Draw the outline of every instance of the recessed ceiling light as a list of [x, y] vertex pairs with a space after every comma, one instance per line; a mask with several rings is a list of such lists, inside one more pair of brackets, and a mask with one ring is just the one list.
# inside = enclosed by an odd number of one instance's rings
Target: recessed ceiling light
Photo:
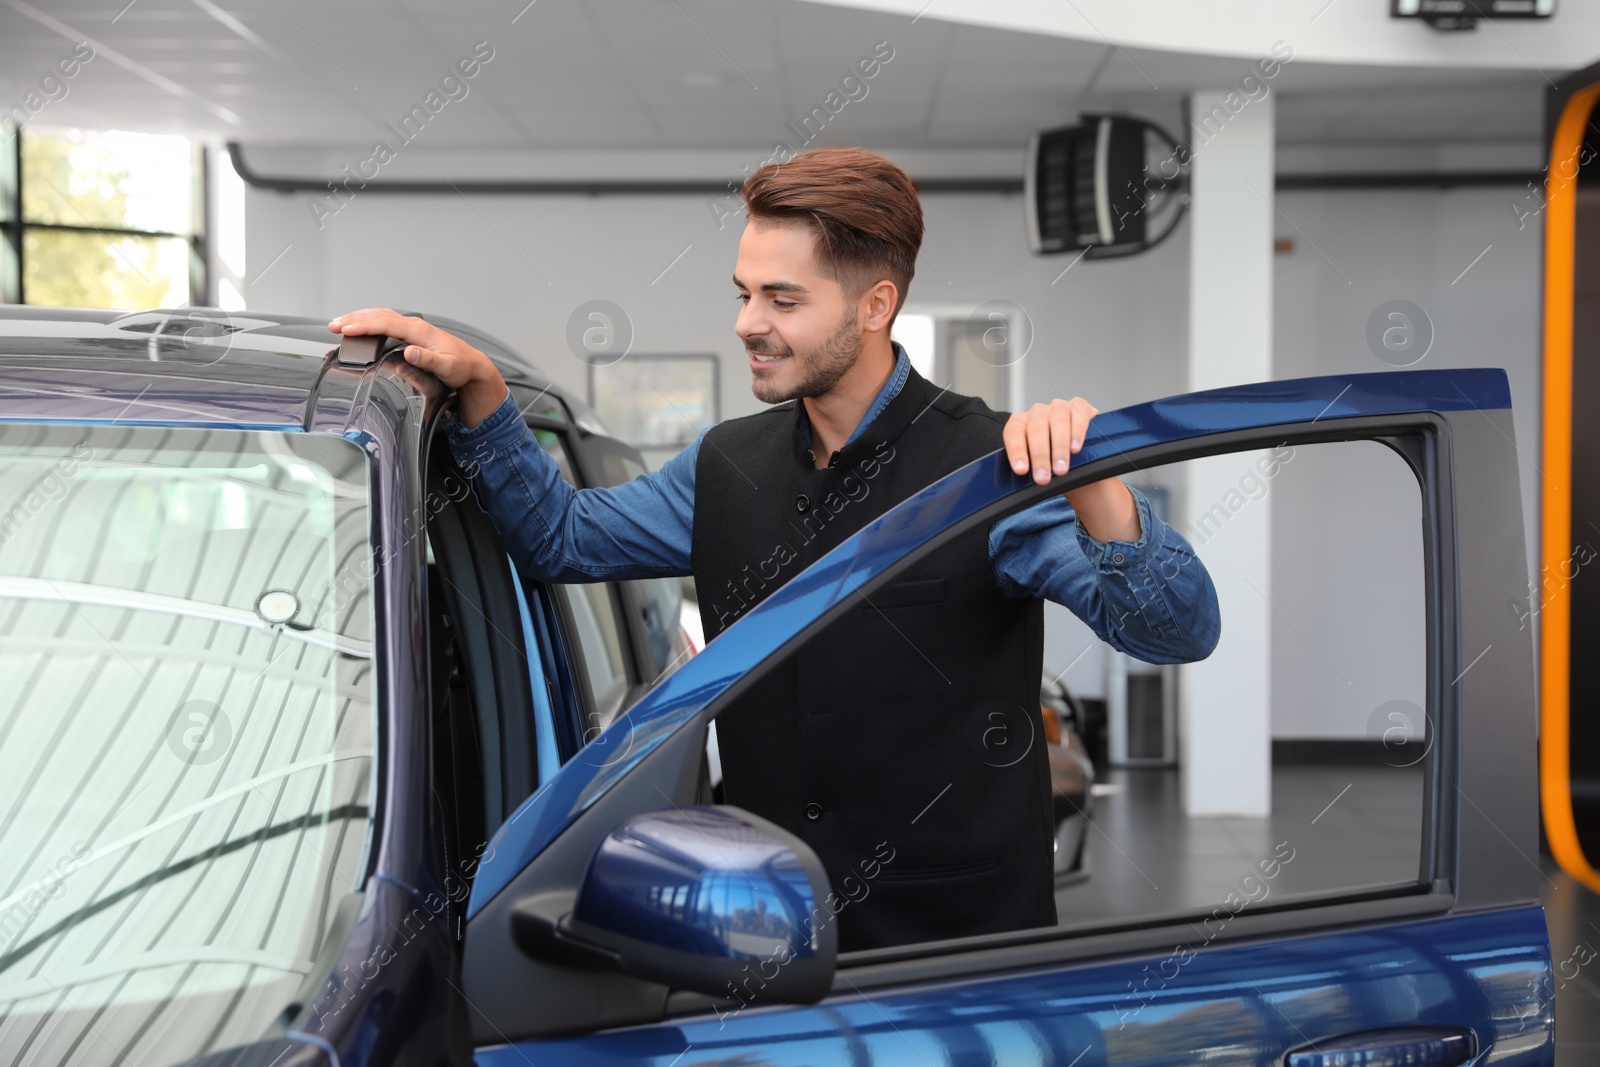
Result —
[[724, 80], [721, 74], [710, 72], [690, 72], [683, 75], [683, 81], [686, 86], [698, 88], [709, 88], [721, 86]]

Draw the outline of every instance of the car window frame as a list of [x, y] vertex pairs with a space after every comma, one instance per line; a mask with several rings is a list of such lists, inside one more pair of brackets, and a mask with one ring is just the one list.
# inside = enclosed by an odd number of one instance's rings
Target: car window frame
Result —
[[[577, 743], [570, 751], [565, 751], [563, 762], [595, 738], [634, 703], [646, 688], [638, 681], [625, 634], [618, 630], [622, 654], [623, 690], [615, 710], [608, 715], [600, 708], [590, 683], [589, 657], [593, 654], [580, 636], [582, 628], [568, 598], [587, 595], [581, 590], [562, 587], [553, 587], [548, 589], [550, 605], [557, 620], [564, 651], [563, 660], [573, 683], [569, 690], [573, 699], [568, 702], [567, 717], [573, 725]], [[611, 605], [613, 621], [620, 617], [616, 590], [605, 590]]]
[[[1376, 440], [1395, 448], [1396, 438], [1415, 437], [1418, 442], [1397, 448], [1419, 481], [1424, 520], [1427, 707], [1441, 730], [1426, 771], [1431, 802], [1423, 826], [1418, 880], [1376, 890], [1357, 889], [1255, 907], [1228, 924], [1215, 940], [1267, 936], [1296, 936], [1351, 923], [1404, 921], [1448, 913], [1456, 906], [1459, 888], [1439, 871], [1454, 872], [1459, 818], [1452, 796], [1443, 790], [1441, 768], [1457, 752], [1460, 693], [1446, 693], [1440, 682], [1460, 661], [1460, 651], [1443, 638], [1455, 633], [1458, 587], [1442, 579], [1454, 574], [1456, 521], [1453, 481], [1449, 476], [1451, 425], [1435, 411], [1404, 411], [1222, 430], [1142, 446], [1094, 460], [1044, 486], [1024, 485], [982, 506], [879, 569], [856, 590], [864, 595], [889, 583], [958, 537], [1080, 485], [1156, 465], [1275, 446], [1347, 440]], [[475, 901], [468, 928], [504, 895], [510, 900], [550, 889], [545, 878], [568, 878], [586, 862], [595, 829], [641, 811], [658, 809], [675, 787], [688, 795], [689, 763], [702, 749], [707, 725], [761, 677], [856, 605], [847, 595], [813, 617], [708, 702], [671, 727], [651, 724], [663, 740], [614, 776], [603, 791], [587, 785], [589, 800], [511, 880]], [[1087, 926], [1049, 927], [856, 952], [840, 957], [834, 992], [892, 986], [962, 975], [1159, 950], [1204, 913], [1185, 911]], [[625, 1018], [640, 1023], [710, 1013], [727, 1002], [696, 993], [671, 991], [658, 1015], [647, 1012]], [[607, 986], [619, 998], [641, 983], [612, 974]], [[585, 1020], [584, 1026], [619, 1025], [619, 1018]], [[580, 1024], [568, 1015], [563, 1022], [568, 1029]]]
[[[481, 717], [486, 707], [494, 710], [493, 732], [499, 760], [493, 780], [499, 796], [483, 795], [485, 828], [490, 839], [507, 818], [539, 788], [538, 756], [533, 711], [532, 678], [528, 666], [530, 651], [523, 645], [520, 668], [510, 669], [508, 652], [498, 644], [523, 640], [524, 627], [510, 576], [515, 572], [489, 516], [480, 508], [470, 490], [455, 494], [446, 487], [452, 477], [463, 487], [469, 483], [443, 441], [429, 434], [424, 471], [427, 532], [437, 566], [443, 568], [446, 558], [458, 552], [465, 556], [467, 566], [478, 579], [480, 593], [499, 583], [507, 603], [485, 602], [476, 605], [488, 629], [475, 638], [457, 623], [455, 640], [460, 641], [467, 686], [472, 693], [474, 716], [481, 741], [487, 728]], [[430, 655], [429, 714], [434, 715], [431, 662], [435, 639], [430, 611], [424, 613], [426, 642]], [[506, 713], [523, 718], [521, 733], [506, 730], [506, 723], [516, 721]], [[457, 589], [446, 599], [465, 601], [469, 591]], [[480, 768], [486, 792], [491, 786], [489, 767]], [[520, 687], [513, 679], [527, 686], [527, 701], [515, 699]], [[442, 568], [438, 573], [442, 584], [450, 584]], [[477, 751], [481, 762], [485, 753], [481, 743]], [[500, 682], [509, 683], [507, 692], [501, 692]]]
[[[601, 731], [591, 726], [597, 713], [583, 669], [583, 646], [566, 595], [547, 583], [519, 573], [488, 517], [470, 492], [460, 495], [440, 492], [445, 475], [452, 475], [464, 485], [468, 482], [445, 443], [430, 436], [427, 471], [439, 471], [437, 482], [430, 481], [430, 497], [440, 501], [439, 514], [472, 515], [473, 526], [491, 525], [477, 535], [485, 539], [477, 552], [484, 562], [473, 564], [498, 570], [500, 564], [488, 561], [496, 555], [506, 567], [508, 588], [520, 581], [519, 591], [529, 614], [495, 618], [494, 626], [524, 634], [530, 625], [539, 647], [540, 671], [548, 687], [557, 760], [564, 765]], [[631, 635], [624, 623], [617, 628], [626, 687], [617, 714], [621, 714], [649, 687], [640, 680]], [[522, 417], [529, 430], [554, 433], [572, 470], [582, 480], [582, 472], [568, 444], [571, 427], [552, 419], [532, 415]], [[614, 617], [625, 620], [626, 614], [614, 583], [606, 583]], [[535, 739], [531, 764], [535, 792], [541, 780], [538, 746]], [[526, 383], [507, 382], [513, 390], [528, 390]], [[530, 715], [534, 709], [530, 675]]]
[[[1423, 518], [1425, 653], [1425, 711], [1438, 730], [1425, 762], [1424, 803], [1417, 880], [1378, 888], [1356, 888], [1250, 906], [1250, 914], [1239, 914], [1214, 940], [1269, 934], [1294, 935], [1354, 921], [1405, 919], [1449, 912], [1456, 904], [1456, 886], [1439, 872], [1455, 871], [1459, 818], [1453, 795], [1445, 789], [1447, 762], [1458, 750], [1459, 694], [1446, 694], [1444, 635], [1453, 632], [1456, 610], [1441, 578], [1454, 567], [1454, 488], [1441, 455], [1449, 456], [1451, 427], [1438, 413], [1399, 414], [1333, 419], [1315, 428], [1309, 423], [1230, 431], [1132, 450], [1114, 460], [1094, 462], [1095, 473], [1079, 482], [1067, 474], [1067, 488], [1152, 467], [1269, 447], [1360, 440], [1380, 442], [1399, 454], [1418, 482]], [[1004, 969], [1156, 949], [1206, 913], [1184, 910], [1068, 927], [1045, 927], [841, 953], [836, 972], [863, 990], [980, 972], [1004, 960]], [[1041, 503], [1052, 490], [1032, 486], [953, 525], [896, 560], [859, 588], [869, 596], [964, 533]], [[711, 722], [745, 689], [854, 606], [843, 599], [703, 708], [699, 716]], [[669, 994], [664, 1018], [701, 1014], [727, 1002], [701, 994], [674, 990]]]

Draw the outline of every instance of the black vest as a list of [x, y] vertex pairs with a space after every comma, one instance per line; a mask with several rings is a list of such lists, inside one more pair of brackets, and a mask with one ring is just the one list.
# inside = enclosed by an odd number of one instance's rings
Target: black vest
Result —
[[[726, 800], [795, 832], [818, 853], [835, 893], [816, 921], [837, 924], [841, 951], [1055, 924], [1049, 767], [1039, 710], [1044, 606], [1038, 598], [1008, 599], [997, 588], [983, 527], [937, 551], [791, 655], [716, 720]], [[975, 399], [939, 391], [913, 370], [898, 395], [826, 469], [815, 469], [801, 434], [806, 414], [797, 400], [715, 426], [700, 444], [696, 470], [691, 562], [707, 641], [862, 526], [940, 477], [1000, 447], [1005, 416]]]

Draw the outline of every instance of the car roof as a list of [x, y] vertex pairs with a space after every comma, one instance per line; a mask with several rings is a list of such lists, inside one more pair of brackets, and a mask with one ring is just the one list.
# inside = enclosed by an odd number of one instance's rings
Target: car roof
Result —
[[[144, 406], [165, 404], [188, 422], [259, 425], [311, 424], [306, 405], [315, 398], [337, 340], [320, 317], [198, 307], [128, 311], [8, 305], [0, 307], [0, 418], [90, 419], [98, 417], [89, 397], [105, 400], [132, 390]], [[604, 432], [599, 420], [580, 398], [555, 383], [503, 342], [493, 341], [502, 350], [489, 353], [508, 382], [530, 387], [560, 399], [578, 426]], [[438, 316], [424, 315], [445, 329], [457, 328], [493, 340], [474, 327]]]

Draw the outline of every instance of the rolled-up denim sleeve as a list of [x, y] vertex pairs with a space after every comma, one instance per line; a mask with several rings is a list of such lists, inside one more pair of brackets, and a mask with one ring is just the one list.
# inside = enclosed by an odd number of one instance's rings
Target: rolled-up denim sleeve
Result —
[[1066, 606], [1112, 647], [1150, 663], [1187, 663], [1208, 657], [1220, 638], [1220, 613], [1212, 578], [1185, 538], [1154, 514], [1146, 496], [1130, 485], [1141, 529], [1137, 540], [1098, 542], [1077, 521], [1072, 507], [1062, 495], [997, 522], [990, 530], [990, 555], [1001, 591], [1011, 597], [1039, 596]]
[[446, 439], [459, 466], [471, 477], [479, 499], [521, 573], [554, 583], [685, 575], [689, 573], [695, 462], [699, 439], [656, 471], [614, 487], [574, 489], [562, 477], [559, 467], [525, 423], [510, 393], [493, 413], [470, 430], [452, 418], [446, 425]]

